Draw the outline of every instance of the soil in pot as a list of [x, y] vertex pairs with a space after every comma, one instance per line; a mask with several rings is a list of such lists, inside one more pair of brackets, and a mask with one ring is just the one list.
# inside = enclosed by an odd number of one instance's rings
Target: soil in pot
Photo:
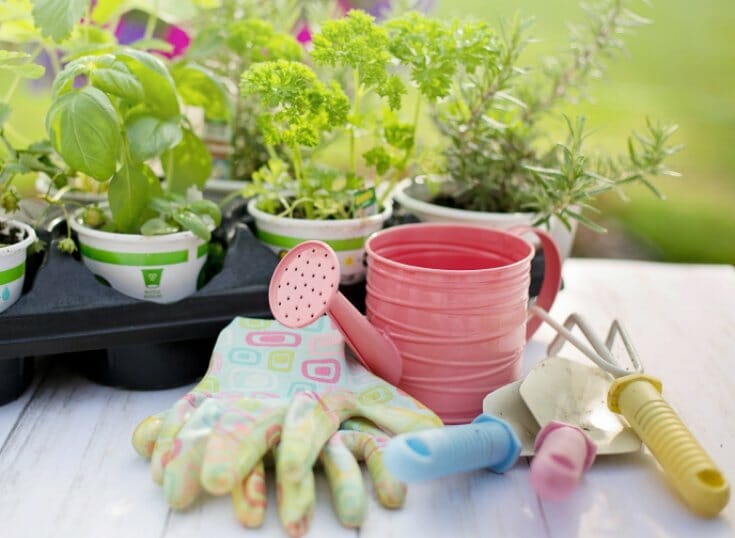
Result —
[[0, 247], [10, 246], [19, 242], [23, 240], [25, 237], [24, 231], [22, 229], [14, 227], [7, 223], [3, 223], [0, 227]]

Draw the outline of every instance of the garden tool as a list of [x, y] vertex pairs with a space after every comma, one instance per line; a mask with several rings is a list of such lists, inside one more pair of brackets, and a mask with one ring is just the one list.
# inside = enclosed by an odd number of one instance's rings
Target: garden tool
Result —
[[[263, 456], [275, 447], [280, 517], [289, 534], [297, 537], [305, 532], [315, 505], [313, 466], [319, 458], [327, 472], [338, 517], [345, 525], [358, 526], [366, 514], [361, 475], [354, 457], [365, 459], [381, 503], [390, 507], [400, 506], [406, 489], [384, 470], [380, 449], [389, 434], [442, 425], [437, 416], [344, 356], [343, 338], [324, 316], [309, 327], [295, 332], [271, 320], [236, 318], [218, 337], [207, 374], [192, 391], [176, 402], [171, 409], [142, 421], [133, 435], [133, 445], [142, 456], [151, 458], [153, 479], [162, 484], [167, 502], [174, 508], [187, 508], [203, 488], [213, 494], [231, 493], [238, 518], [249, 527], [261, 524], [265, 508]], [[340, 422], [362, 415], [378, 427], [368, 431], [339, 431]]]
[[[520, 374], [520, 360], [524, 346], [538, 325], [537, 319], [526, 323], [530, 264], [534, 251], [533, 245], [519, 236], [530, 229], [518, 229], [510, 232], [457, 224], [420, 223], [393, 227], [372, 235], [365, 245], [368, 261], [366, 306], [369, 318], [361, 315], [339, 291], [339, 264], [335, 254], [326, 243], [311, 240], [301, 243], [287, 253], [274, 272], [269, 289], [269, 304], [275, 318], [288, 327], [304, 327], [325, 313], [330, 316], [357, 357], [366, 367], [391, 383], [396, 384], [428, 405], [444, 419], [453, 423], [466, 423], [479, 413], [483, 396], [490, 390], [517, 379]], [[540, 238], [546, 253], [546, 274], [537, 303], [550, 308], [560, 286], [560, 265], [558, 252], [552, 238], [543, 231], [532, 229]]]
[[521, 451], [521, 444], [511, 425], [499, 418], [488, 414], [481, 414], [471, 424], [447, 426], [443, 428], [401, 434], [390, 440], [383, 454], [385, 465], [399, 479], [406, 482], [426, 480], [438, 478], [451, 474], [485, 468], [497, 473], [504, 473], [516, 463]]
[[[531, 312], [540, 317], [558, 332], [548, 349], [550, 355], [556, 354], [565, 340], [570, 342], [598, 366], [614, 378], [607, 391], [607, 406], [610, 411], [622, 415], [658, 461], [673, 487], [692, 511], [703, 517], [715, 517], [729, 502], [729, 486], [723, 475], [675, 412], [663, 398], [661, 380], [643, 373], [643, 367], [626, 331], [618, 319], [612, 322], [604, 344], [596, 335], [579, 314], [571, 314], [562, 327], [541, 308], [532, 307]], [[552, 407], [548, 394], [559, 391], [554, 389], [555, 379], [568, 379], [572, 384], [566, 392], [568, 396], [575, 397], [580, 393], [575, 387], [577, 376], [567, 371], [569, 366], [557, 360], [552, 362], [546, 360], [533, 370], [544, 374], [533, 377], [535, 383], [524, 382], [521, 386], [521, 395], [537, 419], [542, 418], [538, 410], [543, 406]], [[631, 362], [632, 370], [626, 370], [617, 363], [612, 352], [616, 337], [620, 338]], [[607, 423], [609, 419], [598, 412], [588, 413], [589, 424]], [[569, 330], [574, 326], [578, 327], [587, 339], [592, 349], [575, 337]], [[623, 443], [616, 436], [610, 441]]]

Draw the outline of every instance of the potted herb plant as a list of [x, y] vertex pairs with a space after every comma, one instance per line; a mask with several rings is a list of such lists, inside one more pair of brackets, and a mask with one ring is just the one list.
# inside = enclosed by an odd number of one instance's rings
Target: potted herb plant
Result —
[[[175, 62], [169, 70], [175, 82], [180, 102], [184, 105], [206, 108], [207, 117], [226, 122], [231, 112], [227, 91], [221, 82], [205, 67], [194, 61], [181, 61], [180, 57], [189, 43], [189, 35], [175, 23], [190, 14], [193, 8], [184, 6], [174, 9], [159, 2], [145, 3], [131, 1], [63, 2], [40, 0], [36, 2], [16, 2], [16, 6], [4, 15], [0, 13], [0, 40], [18, 50], [32, 50], [32, 60], [39, 62], [33, 66], [41, 70], [45, 66], [48, 78], [53, 80], [66, 64], [85, 56], [95, 56], [113, 53], [122, 44], [134, 49], [152, 51], [158, 56]], [[98, 203], [107, 199], [108, 182], [101, 182], [78, 170], [72, 170], [70, 174], [58, 173], [54, 175], [41, 170], [36, 179], [35, 186], [40, 195], [50, 201], [58, 199], [75, 204]]]
[[[417, 13], [410, 13], [381, 25], [365, 12], [353, 10], [343, 19], [327, 21], [313, 38], [312, 60], [332, 80], [329, 84], [322, 82], [312, 68], [302, 63], [284, 60], [254, 64], [242, 75], [241, 88], [243, 95], [257, 97], [266, 110], [256, 120], [269, 146], [283, 145], [289, 162], [275, 157], [253, 176], [253, 181], [244, 191], [245, 196], [254, 196], [248, 205], [259, 239], [276, 251], [283, 251], [306, 239], [319, 239], [331, 244], [340, 258], [343, 283], [357, 282], [364, 277], [364, 240], [380, 228], [392, 212], [388, 192], [417, 161], [416, 134], [422, 102], [434, 103], [448, 94], [454, 75], [463, 64], [470, 70], [478, 65], [490, 43], [490, 32], [485, 25], [463, 26], [435, 21]], [[343, 168], [326, 166], [322, 156], [325, 149], [336, 142], [346, 155]], [[405, 73], [416, 88], [413, 111], [404, 111], [408, 83], [401, 77]], [[336, 80], [346, 81], [342, 87]]]
[[584, 146], [587, 135], [584, 117], [566, 120], [568, 136], [567, 142], [549, 145], [548, 116], [559, 112], [560, 106], [581, 93], [590, 76], [602, 70], [602, 60], [622, 47], [620, 34], [646, 21], [628, 9], [623, 0], [605, 0], [589, 12], [589, 25], [574, 32], [569, 54], [545, 61], [541, 70], [522, 69], [518, 59], [528, 41], [526, 34], [527, 24], [516, 20], [500, 40], [498, 60], [484, 62], [483, 69], [461, 73], [450, 96], [434, 111], [434, 117], [446, 141], [443, 164], [435, 176], [404, 180], [396, 190], [395, 199], [408, 211], [427, 221], [462, 221], [502, 228], [525, 224], [549, 226], [563, 255], [569, 254], [577, 221], [599, 231], [603, 230], [583, 214], [584, 210], [595, 210], [591, 203], [598, 194], [635, 182], [642, 183], [660, 195], [649, 179], [661, 175], [677, 175], [665, 166], [666, 159], [680, 148], [668, 144], [675, 128], [648, 121], [646, 135], [632, 134], [628, 140], [628, 154], [618, 157], [591, 155]]
[[[120, 47], [103, 54], [81, 57], [67, 64], [55, 79], [51, 105], [46, 116], [46, 129], [52, 146], [70, 170], [81, 173], [98, 181], [108, 183], [108, 205], [80, 208], [67, 217], [71, 227], [77, 233], [82, 260], [98, 279], [131, 297], [159, 302], [173, 302], [195, 292], [198, 275], [206, 260], [211, 231], [220, 221], [219, 207], [191, 193], [203, 186], [210, 173], [212, 158], [180, 109], [176, 85], [166, 66], [153, 55], [132, 48]], [[165, 178], [163, 186], [148, 162], [159, 159]]]
[[12, 78], [9, 90], [0, 100], [0, 312], [5, 311], [18, 300], [22, 292], [25, 279], [27, 254], [38, 246], [34, 229], [26, 223], [6, 217], [18, 211], [21, 198], [19, 191], [13, 183], [18, 176], [25, 173], [40, 170], [47, 170], [53, 166], [46, 158], [45, 152], [36, 145], [20, 149], [11, 143], [5, 131], [7, 121], [11, 113], [9, 101], [19, 81], [24, 78], [37, 78], [43, 75], [44, 71], [42, 67], [33, 63], [33, 57], [26, 53], [17, 51], [0, 50], [0, 73], [9, 74]]

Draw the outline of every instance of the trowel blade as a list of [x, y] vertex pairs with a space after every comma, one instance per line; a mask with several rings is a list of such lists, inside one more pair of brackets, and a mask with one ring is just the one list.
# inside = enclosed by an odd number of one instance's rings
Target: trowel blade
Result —
[[632, 429], [607, 407], [607, 393], [613, 378], [602, 369], [559, 357], [549, 357], [537, 365], [522, 382], [519, 392], [527, 410], [539, 424], [546, 424], [552, 420], [561, 421], [579, 427], [586, 432], [596, 445], [598, 454], [616, 454], [634, 452], [640, 449], [641, 441]]

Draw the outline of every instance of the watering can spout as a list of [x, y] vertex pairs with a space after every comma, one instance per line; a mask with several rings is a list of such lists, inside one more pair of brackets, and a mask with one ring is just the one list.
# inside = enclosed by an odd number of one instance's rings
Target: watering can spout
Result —
[[388, 336], [374, 326], [339, 292], [332, 300], [328, 313], [343, 336], [348, 345], [363, 365], [371, 371], [391, 384], [397, 386], [401, 378], [402, 372], [402, 361], [399, 351]]
[[339, 290], [340, 272], [338, 259], [334, 251], [325, 243], [313, 240], [302, 243], [290, 250], [278, 265], [271, 279], [269, 290], [269, 305], [274, 317], [283, 325], [294, 328], [306, 326], [315, 321], [323, 315], [328, 314], [342, 334], [347, 344], [366, 368], [393, 385], [397, 385], [402, 375], [402, 361], [398, 350], [391, 340], [370, 324], [366, 318], [349, 302]]

